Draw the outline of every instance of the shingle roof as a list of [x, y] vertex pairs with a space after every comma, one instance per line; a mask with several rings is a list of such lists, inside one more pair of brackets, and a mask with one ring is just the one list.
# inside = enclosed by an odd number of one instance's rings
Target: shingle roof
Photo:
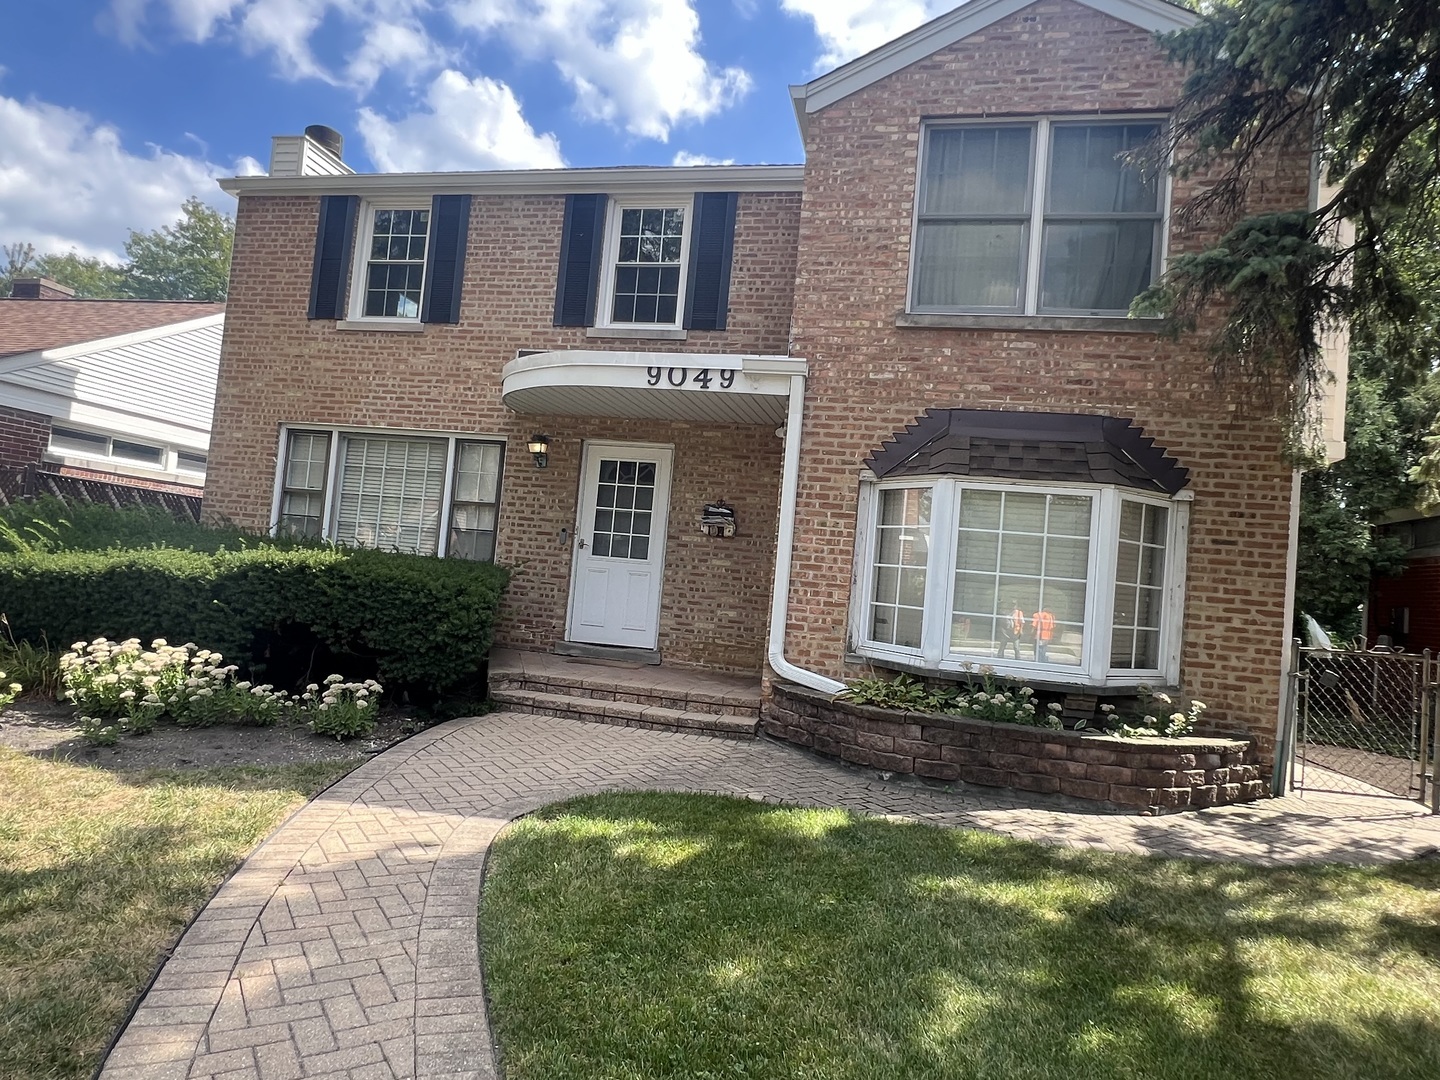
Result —
[[188, 301], [113, 300], [40, 300], [0, 298], [0, 357], [76, 344], [187, 321], [224, 312], [224, 303]]
[[1189, 472], [1130, 419], [1097, 415], [989, 410], [929, 409], [903, 431], [895, 433], [870, 455], [865, 464], [880, 478], [913, 475], [969, 475], [1045, 481], [1103, 483], [1175, 494], [1187, 485]]

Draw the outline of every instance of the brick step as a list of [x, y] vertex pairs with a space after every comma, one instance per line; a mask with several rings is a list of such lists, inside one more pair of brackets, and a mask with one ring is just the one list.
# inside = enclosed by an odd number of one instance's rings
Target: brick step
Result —
[[613, 682], [593, 676], [579, 677], [525, 674], [517, 672], [492, 673], [490, 684], [495, 699], [502, 690], [661, 708], [680, 713], [705, 713], [759, 720], [761, 700], [759, 694], [736, 691], [711, 691], [689, 688], [649, 688]]
[[694, 733], [731, 738], [754, 738], [758, 724], [758, 718], [734, 714], [681, 710], [648, 704], [492, 686], [491, 697], [497, 703], [515, 710], [610, 725]]

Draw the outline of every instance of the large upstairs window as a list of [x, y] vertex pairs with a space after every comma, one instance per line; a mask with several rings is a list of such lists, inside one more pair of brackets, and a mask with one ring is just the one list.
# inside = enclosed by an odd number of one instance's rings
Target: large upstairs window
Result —
[[1043, 119], [1031, 122], [933, 123], [924, 129], [909, 307], [915, 313], [1126, 315], [1131, 301], [1154, 281], [1162, 261], [1164, 180], [1129, 163], [1124, 155], [1156, 137], [1161, 123], [1154, 119], [1067, 121]]

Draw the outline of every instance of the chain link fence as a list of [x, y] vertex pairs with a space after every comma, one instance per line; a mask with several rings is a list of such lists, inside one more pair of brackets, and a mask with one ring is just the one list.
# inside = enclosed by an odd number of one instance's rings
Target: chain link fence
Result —
[[1300, 649], [1298, 662], [1297, 723], [1293, 780], [1295, 788], [1398, 797], [1434, 803], [1435, 716], [1440, 661], [1430, 656], [1378, 651], [1356, 652]]

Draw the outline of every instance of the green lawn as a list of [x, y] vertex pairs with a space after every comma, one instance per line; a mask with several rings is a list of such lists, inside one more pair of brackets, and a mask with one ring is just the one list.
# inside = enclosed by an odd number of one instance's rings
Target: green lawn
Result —
[[197, 769], [124, 773], [37, 759], [0, 747], [0, 1080], [80, 1080], [91, 1075], [107, 1042], [161, 956], [227, 873], [294, 808], [357, 764], [356, 760], [290, 767]]
[[479, 920], [494, 1018], [508, 1080], [807, 1078], [1044, 1080], [1123, 1077], [1171, 1079], [1440, 1078], [1440, 862], [1417, 863], [1376, 870], [1326, 867], [1285, 870], [1066, 851], [992, 836], [710, 797], [648, 794], [595, 796], [552, 807], [507, 829], [491, 854]]

